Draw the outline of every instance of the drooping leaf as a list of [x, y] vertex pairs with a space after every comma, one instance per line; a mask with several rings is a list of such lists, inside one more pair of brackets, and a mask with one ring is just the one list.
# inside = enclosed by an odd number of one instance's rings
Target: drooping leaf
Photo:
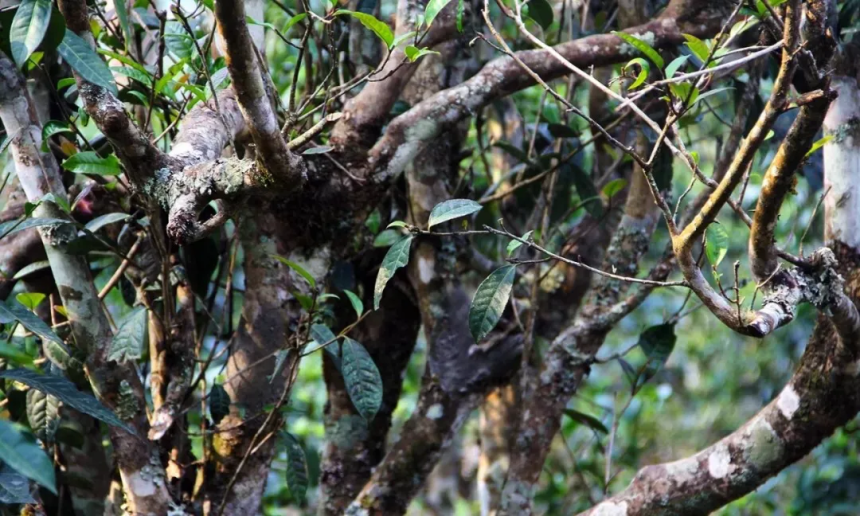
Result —
[[356, 294], [349, 290], [344, 290], [344, 292], [347, 296], [350, 302], [358, 317], [360, 318], [364, 311], [363, 302]]
[[378, 411], [382, 401], [382, 379], [375, 363], [364, 347], [358, 342], [348, 337], [344, 337], [341, 353], [341, 360], [342, 372], [348, 393], [356, 409], [365, 420], [371, 421]]
[[508, 302], [511, 293], [516, 272], [516, 265], [505, 265], [492, 272], [478, 287], [470, 307], [469, 318], [469, 325], [471, 333], [476, 342], [480, 342], [496, 325], [501, 317]]
[[115, 0], [114, 5], [117, 17], [120, 23], [120, 27], [123, 37], [126, 49], [128, 49], [128, 44], [132, 35], [129, 24], [129, 17], [127, 4], [127, 0]]
[[384, 290], [388, 282], [394, 275], [398, 269], [407, 265], [409, 260], [410, 254], [411, 243], [413, 239], [413, 235], [408, 235], [392, 245], [386, 254], [380, 267], [377, 277], [374, 290], [374, 310], [378, 310]]
[[62, 57], [82, 78], [91, 83], [104, 88], [113, 93], [117, 94], [117, 88], [110, 69], [85, 40], [78, 36], [72, 31], [67, 29], [63, 40], [57, 50]]
[[51, 341], [65, 347], [63, 342], [51, 329], [46, 323], [32, 312], [18, 302], [9, 300], [5, 304], [0, 301], [0, 319], [7, 319], [16, 320], [21, 323], [24, 327], [35, 334], [44, 341]]
[[93, 396], [79, 391], [72, 382], [63, 377], [59, 376], [44, 374], [25, 369], [14, 369], [0, 372], [0, 378], [17, 381], [54, 396], [71, 408], [87, 414], [106, 423], [123, 429], [131, 434], [136, 435], [133, 429], [124, 423], [109, 409], [103, 405]]
[[35, 481], [53, 493], [57, 494], [54, 468], [52, 462], [46, 453], [36, 443], [23, 427], [14, 424], [7, 420], [0, 420], [0, 459], [11, 468], [22, 475]]
[[688, 34], [682, 34], [686, 40], [686, 45], [691, 51], [702, 63], [706, 63], [710, 54], [710, 50], [707, 44], [695, 36]]
[[[511, 240], [508, 244], [506, 249], [508, 256], [511, 256], [517, 249], [523, 245], [523, 243], [517, 240]], [[521, 238], [523, 240], [528, 241], [532, 234], [533, 234], [533, 230], [530, 230], [523, 234]]]
[[108, 359], [120, 363], [129, 360], [134, 360], [139, 359], [142, 355], [146, 339], [146, 335], [148, 323], [148, 310], [144, 307], [138, 307], [124, 318], [112, 340]]
[[633, 83], [628, 86], [628, 90], [632, 91], [644, 84], [648, 77], [650, 72], [650, 65], [648, 61], [642, 58], [637, 57], [628, 62], [624, 67], [625, 70], [633, 65], [639, 65], [639, 72]]
[[640, 335], [639, 344], [649, 361], [645, 374], [646, 378], [653, 376], [666, 362], [673, 350], [676, 340], [676, 336], [674, 331], [675, 323], [668, 323], [649, 327]]
[[38, 227], [48, 225], [55, 225], [68, 224], [71, 222], [63, 219], [47, 218], [31, 218], [29, 219], [9, 221], [0, 224], [0, 239], [6, 236], [34, 227]]
[[595, 431], [605, 434], [610, 433], [606, 426], [595, 417], [591, 415], [572, 409], [565, 409], [563, 413], [573, 420], [590, 428]]
[[282, 31], [282, 32], [286, 34], [288, 30], [298, 23], [302, 21], [307, 17], [307, 13], [301, 13], [291, 17], [286, 23]]
[[303, 354], [308, 354], [324, 346], [324, 350], [329, 356], [338, 371], [341, 371], [341, 348], [334, 333], [328, 327], [323, 324], [313, 324], [310, 332], [313, 342], [308, 343]]
[[414, 31], [410, 31], [395, 37], [392, 42], [392, 48], [395, 48], [405, 41], [416, 36], [417, 33]]
[[31, 494], [29, 480], [9, 466], [4, 463], [0, 465], [0, 505], [5, 504], [19, 504], [36, 503]]
[[293, 270], [306, 280], [312, 288], [316, 288], [316, 282], [312, 275], [301, 266], [298, 264], [281, 256], [277, 255], [272, 255], [272, 257], [276, 259]]
[[208, 398], [210, 415], [215, 425], [219, 424], [224, 417], [229, 413], [231, 400], [227, 392], [221, 384], [216, 383], [211, 388]]
[[437, 204], [431, 211], [428, 222], [428, 229], [435, 225], [458, 218], [468, 216], [481, 210], [483, 206], [478, 202], [468, 199], [451, 199]]
[[607, 183], [603, 188], [602, 193], [609, 199], [611, 199], [625, 188], [627, 184], [627, 180], [623, 178], [617, 178]]
[[293, 498], [301, 503], [304, 502], [309, 482], [309, 478], [306, 458], [304, 450], [296, 438], [288, 432], [284, 432], [284, 439], [286, 446], [287, 463], [286, 476], [287, 485]]
[[53, 439], [60, 422], [59, 407], [59, 400], [55, 397], [45, 393], [36, 389], [28, 389], [26, 396], [26, 406], [27, 418], [31, 428], [36, 436], [44, 443], [52, 443]]
[[829, 134], [831, 135], [827, 135], [813, 143], [810, 149], [805, 155], [806, 159], [820, 149], [834, 138], [834, 134]]
[[131, 217], [129, 214], [116, 212], [118, 213], [110, 213], [97, 217], [86, 224], [85, 228], [91, 232], [95, 232], [103, 227], [116, 222], [124, 221]]
[[706, 230], [706, 242], [705, 249], [707, 257], [712, 266], [717, 267], [727, 254], [729, 242], [729, 238], [727, 233], [723, 226], [717, 223], [712, 223]]
[[16, 300], [24, 306], [29, 310], [35, 310], [42, 302], [46, 298], [46, 294], [35, 292], [23, 292], [16, 295]]
[[452, 0], [431, 0], [427, 3], [427, 7], [425, 8], [424, 19], [426, 26], [430, 26], [437, 16]]
[[613, 34], [619, 37], [639, 51], [643, 54], [660, 69], [663, 69], [664, 65], [664, 60], [654, 48], [646, 42], [630, 34], [622, 32], [613, 31]]
[[63, 168], [74, 173], [83, 174], [90, 174], [102, 176], [114, 176], [122, 174], [119, 161], [115, 155], [110, 155], [107, 157], [103, 158], [93, 151], [85, 151], [74, 154], [62, 163]]
[[389, 26], [372, 15], [367, 13], [351, 11], [342, 9], [335, 12], [334, 15], [337, 16], [347, 15], [356, 19], [366, 28], [370, 30], [380, 38], [385, 44], [390, 49], [394, 40], [394, 35]]
[[52, 1], [48, 0], [23, 0], [19, 5], [12, 23], [9, 34], [12, 57], [17, 67], [21, 68], [43, 40], [51, 20]]
[[554, 15], [552, 5], [546, 0], [529, 0], [527, 4], [528, 12], [528, 16], [536, 22], [546, 31], [552, 24]]

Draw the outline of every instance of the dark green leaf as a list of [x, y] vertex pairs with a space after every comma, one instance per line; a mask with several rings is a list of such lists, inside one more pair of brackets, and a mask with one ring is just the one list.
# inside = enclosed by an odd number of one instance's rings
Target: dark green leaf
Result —
[[392, 229], [386, 229], [379, 233], [374, 240], [373, 245], [375, 247], [389, 247], [398, 241], [403, 235], [400, 231]]
[[297, 439], [290, 433], [284, 432], [284, 438], [286, 446], [287, 463], [286, 474], [287, 485], [293, 498], [302, 504], [305, 500], [309, 482], [308, 475], [307, 463], [304, 451]]
[[28, 389], [26, 396], [26, 404], [27, 418], [31, 428], [37, 437], [46, 444], [52, 442], [55, 434], [60, 422], [59, 407], [59, 400], [55, 397], [35, 389]]
[[674, 332], [675, 323], [652, 326], [648, 328], [640, 335], [639, 344], [649, 361], [646, 376], [651, 377], [664, 365], [673, 350], [676, 340], [676, 336]]
[[63, 41], [58, 48], [59, 53], [72, 69], [76, 71], [85, 80], [95, 85], [102, 87], [115, 94], [117, 93], [117, 88], [110, 70], [108, 67], [86, 41], [67, 28]]
[[551, 135], [556, 138], [575, 138], [579, 136], [578, 132], [572, 128], [564, 124], [560, 124], [550, 123], [547, 128]]
[[627, 184], [627, 180], [623, 178], [618, 178], [611, 181], [604, 186], [602, 190], [603, 195], [610, 199], [616, 195], [620, 192], [625, 188]]
[[5, 319], [11, 318], [20, 322], [24, 327], [38, 336], [44, 341], [52, 341], [64, 347], [63, 341], [57, 336], [45, 322], [33, 313], [16, 301], [7, 300], [6, 304], [0, 303], [0, 318]]
[[42, 41], [47, 31], [51, 18], [52, 0], [23, 0], [19, 5], [12, 23], [9, 35], [13, 60], [19, 69], [23, 66]]
[[322, 324], [313, 324], [311, 328], [310, 334], [314, 342], [308, 343], [303, 354], [308, 354], [323, 346], [325, 351], [329, 356], [333, 362], [337, 370], [341, 370], [341, 355], [340, 346], [334, 333], [326, 326]]
[[609, 434], [609, 431], [604, 424], [595, 417], [591, 415], [583, 413], [573, 409], [565, 409], [563, 413], [573, 420], [590, 428], [595, 431], [605, 434]]
[[115, 176], [122, 174], [119, 161], [115, 155], [110, 155], [105, 158], [100, 157], [95, 151], [82, 151], [71, 156], [62, 163], [63, 168], [72, 172], [82, 174], [90, 174], [102, 176]]
[[517, 268], [513, 265], [505, 265], [492, 272], [478, 287], [470, 307], [469, 318], [469, 325], [471, 333], [476, 342], [480, 342], [496, 325], [501, 317], [508, 302], [511, 293]]
[[116, 362], [121, 363], [127, 360], [134, 360], [139, 359], [142, 355], [145, 343], [148, 323], [148, 310], [144, 307], [139, 307], [127, 315], [121, 323], [116, 332], [112, 340], [108, 359]]
[[500, 148], [523, 163], [530, 164], [531, 162], [526, 152], [521, 149], [520, 148], [505, 141], [498, 141], [493, 145]]
[[126, 49], [128, 49], [128, 44], [132, 35], [129, 24], [129, 18], [127, 4], [127, 0], [115, 0], [114, 5], [118, 20], [119, 20], [122, 33]]
[[222, 385], [217, 383], [212, 386], [208, 397], [210, 416], [215, 425], [219, 424], [224, 417], [229, 414], [231, 401], [228, 394]]
[[44, 260], [42, 261], [34, 262], [26, 266], [18, 271], [12, 278], [16, 280], [27, 276], [35, 272], [47, 269], [51, 266], [48, 260]]
[[407, 265], [409, 260], [411, 243], [413, 239], [413, 235], [408, 235], [392, 245], [386, 254], [380, 267], [377, 277], [374, 290], [374, 309], [378, 310], [385, 287], [398, 269]]
[[376, 365], [364, 347], [356, 341], [345, 336], [342, 347], [342, 372], [348, 393], [356, 409], [366, 421], [371, 421], [377, 413], [382, 401], [382, 380]]
[[35, 481], [53, 493], [57, 493], [54, 469], [51, 459], [35, 442], [30, 435], [25, 432], [23, 428], [6, 420], [0, 420], [0, 459], [11, 468], [26, 477]]
[[32, 218], [23, 220], [9, 221], [4, 223], [0, 223], [0, 238], [34, 227], [38, 227], [48, 225], [70, 224], [70, 221], [62, 219], [46, 218]]
[[435, 225], [458, 218], [468, 216], [481, 210], [483, 206], [479, 203], [475, 201], [467, 199], [452, 199], [437, 204], [431, 211], [428, 222], [428, 229]]
[[705, 249], [707, 257], [712, 266], [718, 266], [727, 253], [729, 242], [729, 238], [727, 233], [723, 226], [717, 223], [713, 223], [706, 229], [706, 244]]
[[65, 378], [58, 376], [43, 374], [34, 371], [23, 369], [16, 369], [0, 372], [0, 378], [17, 381], [56, 397], [66, 405], [74, 409], [87, 414], [106, 423], [123, 429], [132, 434], [136, 435], [133, 429], [124, 423], [112, 412], [91, 395], [78, 391], [74, 384]]
[[552, 25], [554, 14], [551, 4], [546, 0], [529, 0], [527, 4], [528, 16], [538, 23], [545, 31]]

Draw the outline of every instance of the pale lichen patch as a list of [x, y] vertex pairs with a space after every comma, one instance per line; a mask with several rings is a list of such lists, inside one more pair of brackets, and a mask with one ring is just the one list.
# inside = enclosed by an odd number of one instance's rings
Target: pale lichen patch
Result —
[[418, 262], [419, 280], [424, 284], [428, 284], [434, 277], [435, 273], [434, 271], [435, 267], [435, 263], [432, 257], [423, 257], [422, 255]]
[[708, 469], [709, 473], [712, 477], [717, 479], [722, 478], [730, 474], [733, 468], [731, 464], [731, 456], [727, 447], [722, 444], [718, 444], [715, 449], [708, 457]]
[[427, 418], [434, 420], [441, 418], [444, 414], [444, 410], [441, 404], [438, 403], [431, 405], [428, 409], [426, 413]]
[[628, 513], [628, 506], [627, 502], [613, 503], [615, 502], [603, 502], [595, 507], [592, 513], [593, 516], [626, 516]]
[[800, 406], [800, 398], [798, 394], [791, 385], [788, 385], [781, 393], [777, 401], [777, 407], [782, 415], [790, 421]]

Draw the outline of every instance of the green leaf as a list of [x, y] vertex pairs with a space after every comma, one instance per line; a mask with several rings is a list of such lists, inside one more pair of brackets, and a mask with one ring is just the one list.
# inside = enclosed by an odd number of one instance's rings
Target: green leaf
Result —
[[330, 152], [334, 149], [329, 146], [322, 145], [322, 146], [311, 147], [302, 152], [302, 155], [316, 155], [325, 154]]
[[377, 277], [374, 290], [374, 310], [378, 310], [380, 305], [381, 298], [386, 285], [398, 269], [407, 265], [409, 260], [411, 243], [413, 239], [413, 235], [408, 235], [392, 245], [386, 254], [380, 267]]
[[124, 318], [112, 340], [108, 359], [120, 363], [129, 360], [134, 360], [139, 359], [142, 355], [146, 340], [146, 336], [148, 323], [148, 313], [146, 307], [138, 307]]
[[316, 282], [312, 275], [308, 272], [300, 265], [281, 256], [277, 255], [272, 255], [272, 257], [276, 259], [297, 273], [307, 281], [312, 288], [316, 288]]
[[313, 324], [311, 328], [310, 334], [315, 344], [311, 343], [308, 344], [303, 354], [308, 354], [324, 346], [324, 350], [331, 358], [335, 365], [336, 369], [341, 370], [341, 357], [340, 346], [335, 335], [328, 327], [323, 324]]
[[56, 495], [56, 480], [52, 461], [23, 428], [6, 420], [0, 420], [0, 458], [5, 464], [22, 475], [35, 481]]
[[135, 431], [129, 426], [124, 423], [109, 409], [91, 395], [79, 391], [70, 381], [63, 377], [41, 373], [21, 368], [0, 372], [0, 378], [17, 381], [56, 397], [66, 405], [80, 412], [85, 413], [110, 425], [121, 428], [133, 435], [136, 435]]
[[397, 220], [392, 222], [386, 227], [388, 228], [403, 227], [408, 227], [408, 224], [403, 221]]
[[465, 12], [465, 4], [464, 0], [458, 0], [458, 3], [456, 15], [456, 26], [459, 33], [463, 33], [463, 23]]
[[73, 31], [67, 29], [63, 40], [58, 48], [58, 52], [69, 65], [74, 70], [85, 80], [93, 84], [104, 88], [117, 95], [117, 88], [110, 70], [104, 62], [85, 40], [76, 35]]
[[0, 239], [7, 236], [30, 228], [51, 225], [69, 224], [71, 222], [63, 219], [47, 218], [33, 218], [29, 219], [10, 221], [4, 223], [0, 223]]
[[635, 64], [639, 66], [640, 70], [635, 81], [629, 85], [628, 90], [634, 90], [644, 84], [648, 77], [650, 72], [650, 64], [644, 58], [635, 58], [625, 65], [625, 69]]
[[59, 407], [59, 400], [55, 397], [35, 389], [28, 389], [26, 396], [26, 411], [29, 424], [34, 433], [38, 439], [47, 444], [52, 442], [55, 434], [60, 422]]
[[643, 54], [661, 70], [664, 66], [664, 60], [653, 47], [644, 41], [630, 34], [622, 32], [613, 31], [612, 33], [620, 38], [638, 50]]
[[404, 52], [406, 56], [410, 62], [415, 62], [421, 57], [430, 54], [439, 54], [439, 52], [432, 50], [428, 48], [423, 48], [419, 49], [413, 45], [409, 45], [405, 47]]
[[609, 200], [620, 192], [625, 188], [627, 184], [627, 180], [623, 178], [618, 178], [611, 181], [604, 186], [602, 190], [603, 196], [604, 194]]
[[394, 35], [391, 30], [387, 25], [376, 18], [373, 15], [361, 12], [357, 12], [346, 10], [339, 10], [333, 14], [336, 16], [348, 15], [356, 19], [366, 28], [370, 30], [380, 38], [390, 50], [394, 40]]
[[127, 5], [127, 0], [115, 0], [114, 3], [115, 10], [119, 21], [126, 49], [128, 49], [128, 44], [132, 36], [129, 24], [129, 17]]
[[23, 0], [19, 5], [14, 17], [9, 34], [12, 57], [17, 67], [21, 68], [41, 43], [47, 31], [51, 18], [52, 0]]
[[275, 358], [275, 365], [272, 373], [269, 377], [269, 383], [272, 383], [280, 374], [286, 362], [286, 358], [290, 355], [291, 349], [281, 349], [276, 353]]
[[714, 267], [718, 266], [727, 253], [729, 242], [729, 238], [727, 233], [723, 226], [717, 223], [713, 223], [706, 228], [706, 242], [705, 249], [708, 260]]
[[286, 476], [287, 485], [293, 498], [301, 503], [305, 501], [307, 491], [309, 483], [309, 478], [306, 458], [304, 450], [296, 438], [288, 432], [284, 432], [284, 440], [286, 445], [287, 465], [285, 476]]
[[546, 31], [552, 24], [554, 15], [552, 7], [547, 0], [529, 0], [527, 4], [528, 16], [536, 22]]
[[674, 96], [679, 100], [685, 102], [685, 105], [689, 107], [695, 103], [699, 95], [699, 89], [696, 87], [688, 83], [670, 83], [669, 87]]
[[51, 136], [63, 133], [74, 134], [68, 123], [54, 120], [50, 120], [44, 124], [42, 131], [42, 137], [43, 141], [47, 141]]
[[104, 227], [110, 224], [126, 220], [131, 217], [129, 214], [117, 212], [115, 213], [110, 213], [97, 217], [86, 224], [85, 229], [91, 232], [95, 232]]
[[438, 15], [452, 0], [430, 0], [427, 4], [424, 15], [424, 20], [427, 26], [429, 27]]
[[16, 300], [27, 308], [27, 309], [32, 311], [36, 309], [46, 297], [46, 295], [42, 293], [34, 292], [30, 292], [26, 293], [18, 293], [16, 296]]
[[4, 463], [0, 463], [0, 505], [5, 504], [19, 504], [36, 503], [30, 492], [30, 484], [28, 479]]
[[372, 234], [376, 234], [379, 232], [379, 228], [381, 221], [381, 215], [378, 209], [374, 209], [370, 214], [365, 221], [365, 226], [369, 229]]
[[834, 138], [834, 134], [829, 134], [831, 135], [827, 135], [813, 143], [810, 149], [805, 155], [806, 159], [820, 149]]
[[13, 345], [4, 341], [0, 341], [0, 357], [10, 362], [11, 364], [21, 366], [28, 366], [32, 365], [34, 361], [32, 357], [23, 351], [22, 351]]
[[[517, 240], [511, 240], [508, 244], [506, 249], [508, 256], [511, 256], [517, 249], [523, 245], [523, 243]], [[528, 241], [533, 233], [533, 229], [528, 231], [522, 235], [521, 239]]]
[[594, 416], [572, 409], [565, 409], [563, 413], [573, 420], [590, 428], [595, 431], [605, 434], [609, 433], [608, 428]]
[[395, 37], [392, 42], [392, 48], [395, 48], [405, 41], [416, 36], [417, 33], [414, 31], [410, 31]]
[[481, 210], [483, 206], [479, 203], [475, 201], [467, 199], [451, 199], [438, 204], [431, 211], [428, 222], [428, 229], [432, 226], [458, 218], [468, 216]]
[[382, 380], [376, 365], [364, 347], [358, 342], [348, 337], [344, 337], [342, 348], [342, 372], [348, 393], [356, 409], [366, 421], [370, 421], [374, 418], [382, 402]]
[[686, 44], [691, 51], [703, 64], [707, 62], [710, 54], [710, 50], [707, 45], [707, 44], [695, 36], [688, 34], [682, 34], [686, 40]]
[[518, 147], [508, 142], [504, 141], [498, 141], [493, 145], [502, 149], [521, 162], [527, 164], [531, 164], [531, 161], [528, 156], [527, 153]]
[[154, 79], [150, 73], [146, 72], [142, 72], [137, 69], [130, 67], [122, 67], [116, 66], [109, 69], [113, 72], [115, 72], [137, 81], [148, 88], [152, 87]]
[[551, 135], [556, 138], [576, 138], [580, 135], [575, 129], [563, 124], [550, 123], [546, 126]]
[[307, 13], [301, 13], [291, 17], [286, 23], [282, 31], [284, 34], [291, 28], [295, 25], [303, 20], [307, 17]]
[[63, 342], [51, 329], [45, 322], [18, 302], [13, 302], [10, 300], [4, 304], [0, 301], [0, 319], [18, 320], [24, 327], [38, 336], [44, 341], [53, 341], [61, 346], [65, 347]]
[[476, 342], [480, 342], [496, 325], [501, 317], [508, 302], [511, 293], [516, 272], [516, 265], [505, 265], [492, 272], [478, 287], [470, 307], [469, 318], [469, 325], [471, 333]]
[[218, 425], [225, 416], [229, 414], [231, 401], [229, 395], [221, 384], [216, 383], [211, 388], [208, 398], [210, 415], [212, 420], [215, 425]]
[[675, 74], [681, 67], [685, 65], [690, 56], [686, 55], [682, 55], [671, 62], [666, 68], [664, 73], [666, 78], [668, 79], [672, 78]]
[[373, 242], [373, 247], [389, 247], [398, 241], [403, 236], [401, 232], [397, 230], [391, 229], [386, 229], [379, 233], [376, 237]]
[[663, 324], [649, 327], [641, 334], [638, 343], [648, 359], [648, 366], [645, 373], [646, 378], [650, 378], [665, 364], [673, 349], [676, 341], [676, 336], [674, 332], [674, 323], [669, 324]]
[[122, 174], [119, 161], [115, 155], [110, 155], [105, 158], [100, 157], [95, 151], [84, 151], [74, 154], [62, 163], [63, 168], [74, 173], [83, 174], [89, 174], [103, 176], [115, 176]]
[[344, 290], [344, 292], [347, 296], [350, 302], [358, 317], [360, 318], [364, 311], [363, 302], [356, 294], [349, 290]]

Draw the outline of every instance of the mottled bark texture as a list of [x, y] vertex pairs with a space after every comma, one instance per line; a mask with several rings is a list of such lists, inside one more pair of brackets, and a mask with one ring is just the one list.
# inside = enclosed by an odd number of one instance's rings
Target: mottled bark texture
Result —
[[[142, 438], [148, 431], [142, 387], [135, 372], [124, 364], [110, 363], [107, 358], [112, 333], [103, 311], [85, 259], [67, 252], [66, 245], [77, 234], [71, 225], [40, 227], [40, 234], [62, 302], [68, 314], [74, 346], [86, 354], [85, 369], [94, 390], [108, 407], [117, 410], [122, 393], [130, 392], [128, 402], [123, 402], [121, 415], [138, 435], [131, 435], [125, 430], [111, 427], [110, 433], [127, 500], [132, 511], [139, 514], [162, 514], [167, 510], [169, 497], [164, 480], [164, 473], [150, 443]], [[31, 202], [37, 202], [49, 193], [65, 198], [67, 194], [56, 162], [51, 154], [41, 152], [42, 131], [22, 78], [11, 61], [0, 53], [0, 118], [6, 131], [13, 137], [10, 148], [22, 188]], [[44, 202], [34, 212], [35, 216], [64, 219], [69, 218], [55, 203]]]

